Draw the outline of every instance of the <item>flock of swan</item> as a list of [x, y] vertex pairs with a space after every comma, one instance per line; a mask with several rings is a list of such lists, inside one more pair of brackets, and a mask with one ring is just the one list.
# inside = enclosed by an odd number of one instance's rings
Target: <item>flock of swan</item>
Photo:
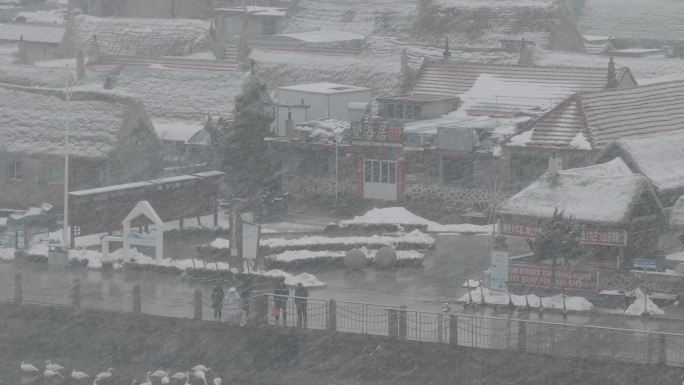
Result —
[[[196, 382], [198, 381], [204, 385], [208, 385], [206, 374], [211, 372], [211, 368], [204, 365], [196, 365], [190, 371], [171, 373], [169, 369], [164, 370], [148, 371], [145, 382], [138, 382], [133, 378], [131, 385], [175, 384], [184, 385], [191, 385], [191, 381]], [[66, 379], [63, 374], [65, 370], [65, 367], [47, 360], [42, 371], [43, 377], [47, 380], [57, 379], [62, 380]], [[113, 378], [113, 368], [108, 368], [107, 370], [99, 373], [93, 378], [92, 384], [96, 385], [107, 382]], [[40, 376], [41, 370], [32, 364], [21, 361], [20, 368], [23, 374], [29, 376]], [[79, 383], [91, 380], [90, 376], [84, 372], [73, 369], [69, 377]], [[214, 377], [211, 385], [221, 385], [222, 381], [220, 377]]]

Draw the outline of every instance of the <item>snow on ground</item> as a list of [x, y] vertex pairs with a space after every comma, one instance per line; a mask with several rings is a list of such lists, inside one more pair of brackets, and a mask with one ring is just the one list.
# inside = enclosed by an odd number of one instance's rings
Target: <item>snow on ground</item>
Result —
[[[482, 297], [481, 290], [484, 294], [486, 304], [505, 305], [509, 303], [509, 296], [506, 294], [493, 293], [489, 288], [471, 290], [472, 301], [480, 303]], [[585, 297], [571, 296], [565, 296], [565, 302], [567, 310], [572, 311], [588, 311], [593, 309], [593, 305]], [[549, 309], [563, 309], [563, 295], [550, 296], [552, 297], [541, 297], [543, 307]], [[511, 294], [510, 298], [515, 306], [526, 306], [526, 300], [524, 295], [519, 295]], [[540, 297], [530, 293], [527, 298], [531, 307], [535, 308], [539, 307]], [[468, 302], [471, 300], [467, 292], [458, 300], [464, 302]]]
[[645, 311], [651, 315], [663, 315], [666, 313], [661, 309], [648, 297], [638, 288], [632, 293], [637, 299], [625, 310], [625, 314], [632, 315], [642, 315]]
[[[310, 259], [327, 258], [344, 258], [346, 254], [346, 251], [323, 251], [301, 250], [289, 250], [284, 252], [267, 256], [264, 258], [284, 262], [290, 262]], [[413, 250], [397, 250], [397, 260], [420, 260], [424, 259], [424, 254]], [[368, 259], [373, 260], [378, 250], [369, 250], [363, 246], [360, 250], [366, 255]]]
[[[119, 270], [124, 267], [120, 262], [123, 256], [121, 248], [111, 253], [106, 260], [100, 251], [84, 249], [72, 249], [68, 251], [69, 259], [88, 260], [88, 268], [95, 269], [102, 269], [102, 262], [112, 262], [115, 270]], [[281, 270], [270, 270], [268, 271], [252, 271], [253, 274], [275, 277], [285, 277], [285, 283], [289, 286], [295, 286], [300, 282], [306, 287], [324, 287], [326, 284], [317, 279], [314, 275], [307, 273], [302, 273], [298, 275], [294, 275]], [[130, 256], [137, 264], [145, 264], [169, 267], [174, 267], [184, 270], [193, 269], [200, 262], [194, 262], [190, 259], [162, 259], [158, 261], [137, 251], [136, 249], [131, 249]], [[32, 254], [43, 255], [47, 255], [48, 244], [44, 244], [34, 245], [29, 252]], [[10, 261], [14, 260], [14, 249], [0, 249], [0, 259], [6, 261]], [[228, 263], [222, 262], [208, 263], [208, 268], [215, 268], [222, 271], [232, 271]]]
[[492, 231], [492, 225], [454, 224], [443, 225], [426, 219], [419, 216], [402, 207], [390, 207], [388, 208], [374, 208], [364, 214], [348, 220], [343, 220], [338, 223], [341, 228], [348, 227], [352, 225], [373, 225], [392, 224], [401, 226], [404, 225], [427, 225], [427, 231], [432, 232], [440, 232], [444, 233], [449, 232], [489, 233]]
[[265, 239], [260, 242], [260, 245], [271, 248], [292, 247], [298, 247], [305, 248], [315, 246], [342, 244], [351, 246], [372, 244], [375, 245], [394, 246], [400, 243], [419, 244], [430, 245], [434, 244], [434, 238], [417, 230], [407, 233], [402, 233], [397, 236], [382, 236], [378, 235], [366, 236], [335, 237], [319, 236], [307, 236], [295, 239], [275, 238]]

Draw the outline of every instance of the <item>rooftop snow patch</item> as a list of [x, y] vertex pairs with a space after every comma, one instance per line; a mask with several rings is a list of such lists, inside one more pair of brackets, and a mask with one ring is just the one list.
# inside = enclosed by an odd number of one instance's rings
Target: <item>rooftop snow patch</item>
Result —
[[277, 36], [291, 39], [306, 43], [334, 43], [364, 40], [365, 36], [360, 34], [349, 32], [324, 30], [326, 31], [315, 31], [296, 33], [277, 35]]
[[[63, 155], [64, 131], [66, 119], [66, 109], [63, 90], [26, 88], [17, 86], [3, 85], [0, 89], [0, 134], [3, 139], [0, 147], [4, 151], [15, 153], [53, 155]], [[75, 91], [72, 95], [70, 103], [70, 153], [74, 156], [88, 158], [105, 158], [116, 146], [121, 138], [130, 130], [137, 120], [138, 124], [153, 131], [148, 118], [139, 100], [132, 98], [87, 92]]]
[[67, 33], [65, 34], [62, 48], [65, 54], [73, 55], [79, 50], [89, 50], [94, 41], [96, 35], [100, 53], [116, 55], [134, 55], [154, 57], [163, 56], [186, 56], [194, 52], [206, 50], [209, 46], [210, 32], [210, 23], [205, 21], [192, 19], [158, 19], [136, 18], [102, 18], [85, 15], [77, 15], [67, 25]]
[[428, 220], [417, 215], [402, 207], [390, 207], [386, 208], [374, 208], [370, 210], [363, 215], [354, 217], [354, 218], [340, 221], [338, 226], [342, 228], [357, 225], [382, 225], [386, 224], [402, 226], [412, 225], [427, 226], [428, 232], [462, 232], [485, 233], [491, 232], [491, 226], [486, 226], [467, 224], [453, 224], [443, 225], [433, 221]]
[[650, 191], [647, 180], [642, 176], [637, 175], [623, 176], [597, 176], [594, 168], [587, 173], [581, 168], [559, 171], [557, 175], [547, 173], [527, 187], [502, 203], [497, 210], [501, 214], [536, 218], [551, 218], [556, 210], [583, 222], [615, 224], [628, 221], [635, 201], [640, 200], [644, 191]]
[[[684, 131], [684, 109], [681, 104], [684, 97], [684, 81], [679, 81], [595, 92], [582, 93], [569, 97], [530, 126], [534, 132], [528, 145], [543, 147], [578, 148], [571, 145], [578, 144], [577, 135], [583, 132], [592, 149], [602, 149], [610, 142], [633, 136], [649, 135], [657, 136], [678, 131]], [[588, 148], [587, 143], [582, 139], [581, 148]]]
[[153, 124], [160, 139], [166, 141], [173, 141], [187, 143], [197, 134], [204, 129], [204, 124], [199, 122], [193, 123], [177, 121], [153, 120]]
[[[619, 140], [606, 149], [605, 153], [610, 152], [611, 147], [619, 149], [621, 154], [629, 164], [633, 166], [635, 170], [644, 175], [660, 192], [672, 190], [684, 189], [684, 108], [676, 109], [672, 107], [670, 118], [662, 118], [668, 119], [674, 128], [678, 127], [682, 130], [674, 133], [626, 138]], [[679, 99], [680, 104], [682, 99]]]
[[278, 90], [293, 91], [322, 94], [328, 95], [362, 91], [369, 91], [369, 89], [367, 88], [350, 85], [322, 82], [320, 83], [313, 83], [293, 85], [280, 87]]
[[66, 29], [61, 26], [28, 24], [20, 23], [13, 23], [9, 24], [5, 23], [0, 23], [0, 40], [13, 41], [19, 41], [21, 37], [26, 42], [46, 43], [51, 44], [60, 44]]

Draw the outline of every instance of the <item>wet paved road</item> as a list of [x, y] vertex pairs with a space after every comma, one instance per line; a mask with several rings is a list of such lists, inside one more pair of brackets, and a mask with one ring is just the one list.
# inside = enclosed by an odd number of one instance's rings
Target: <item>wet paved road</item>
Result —
[[[439, 235], [437, 239], [436, 251], [426, 256], [423, 269], [398, 269], [394, 271], [377, 271], [371, 268], [361, 272], [331, 271], [315, 273], [318, 278], [328, 284], [326, 288], [310, 290], [310, 296], [316, 298], [398, 305], [406, 305], [410, 309], [438, 312], [441, 308], [441, 302], [457, 300], [466, 291], [461, 286], [464, 279], [482, 277], [482, 271], [488, 267], [488, 248], [491, 237], [480, 236]], [[82, 306], [86, 307], [125, 311], [132, 309], [132, 289], [135, 284], [141, 284], [143, 312], [149, 314], [183, 317], [193, 317], [193, 293], [196, 288], [203, 288], [203, 319], [212, 319], [209, 295], [212, 287], [200, 283], [186, 281], [181, 278], [153, 273], [128, 272], [124, 273], [105, 273], [89, 270], [66, 270], [32, 264], [0, 263], [0, 301], [13, 299], [13, 288], [14, 274], [19, 272], [23, 274], [24, 297], [25, 301], [62, 304], [70, 303], [71, 286], [75, 278], [79, 278], [82, 284]], [[643, 330], [684, 333], [684, 322], [651, 319], [642, 317], [621, 317], [602, 314], [571, 314], [565, 322], [559, 314], [546, 311], [543, 321], [585, 324]], [[489, 308], [464, 309], [458, 305], [453, 305], [452, 311], [500, 317], [539, 319], [535, 311], [530, 314], [504, 311], [497, 312]], [[526, 245], [522, 242], [510, 244], [512, 253], [526, 252]]]

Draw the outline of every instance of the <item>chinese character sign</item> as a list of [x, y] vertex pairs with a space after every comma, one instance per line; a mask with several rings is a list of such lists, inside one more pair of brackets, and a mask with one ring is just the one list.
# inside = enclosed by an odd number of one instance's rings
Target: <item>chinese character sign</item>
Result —
[[[510, 265], [508, 275], [508, 283], [513, 284], [548, 288], [552, 287], [554, 272], [552, 267], [524, 265]], [[595, 290], [598, 285], [596, 272], [562, 267], [555, 268], [555, 287], [559, 288], [563, 288], [587, 290]]]
[[[585, 244], [589, 244], [613, 246], [619, 246], [623, 247], [627, 245], [627, 234], [625, 230], [601, 229], [583, 229], [581, 233], [580, 243]], [[543, 232], [543, 228], [539, 226], [511, 223], [501, 223], [500, 232], [505, 235], [515, 236], [520, 237], [533, 239]]]
[[491, 290], [501, 292], [506, 292], [509, 273], [509, 255], [507, 251], [498, 251], [496, 250], [492, 252], [491, 263], [491, 267], [490, 286]]
[[363, 120], [357, 121], [351, 123], [351, 140], [352, 144], [369, 146], [386, 147], [403, 147], [403, 125], [399, 122], [392, 122], [381, 120]]

